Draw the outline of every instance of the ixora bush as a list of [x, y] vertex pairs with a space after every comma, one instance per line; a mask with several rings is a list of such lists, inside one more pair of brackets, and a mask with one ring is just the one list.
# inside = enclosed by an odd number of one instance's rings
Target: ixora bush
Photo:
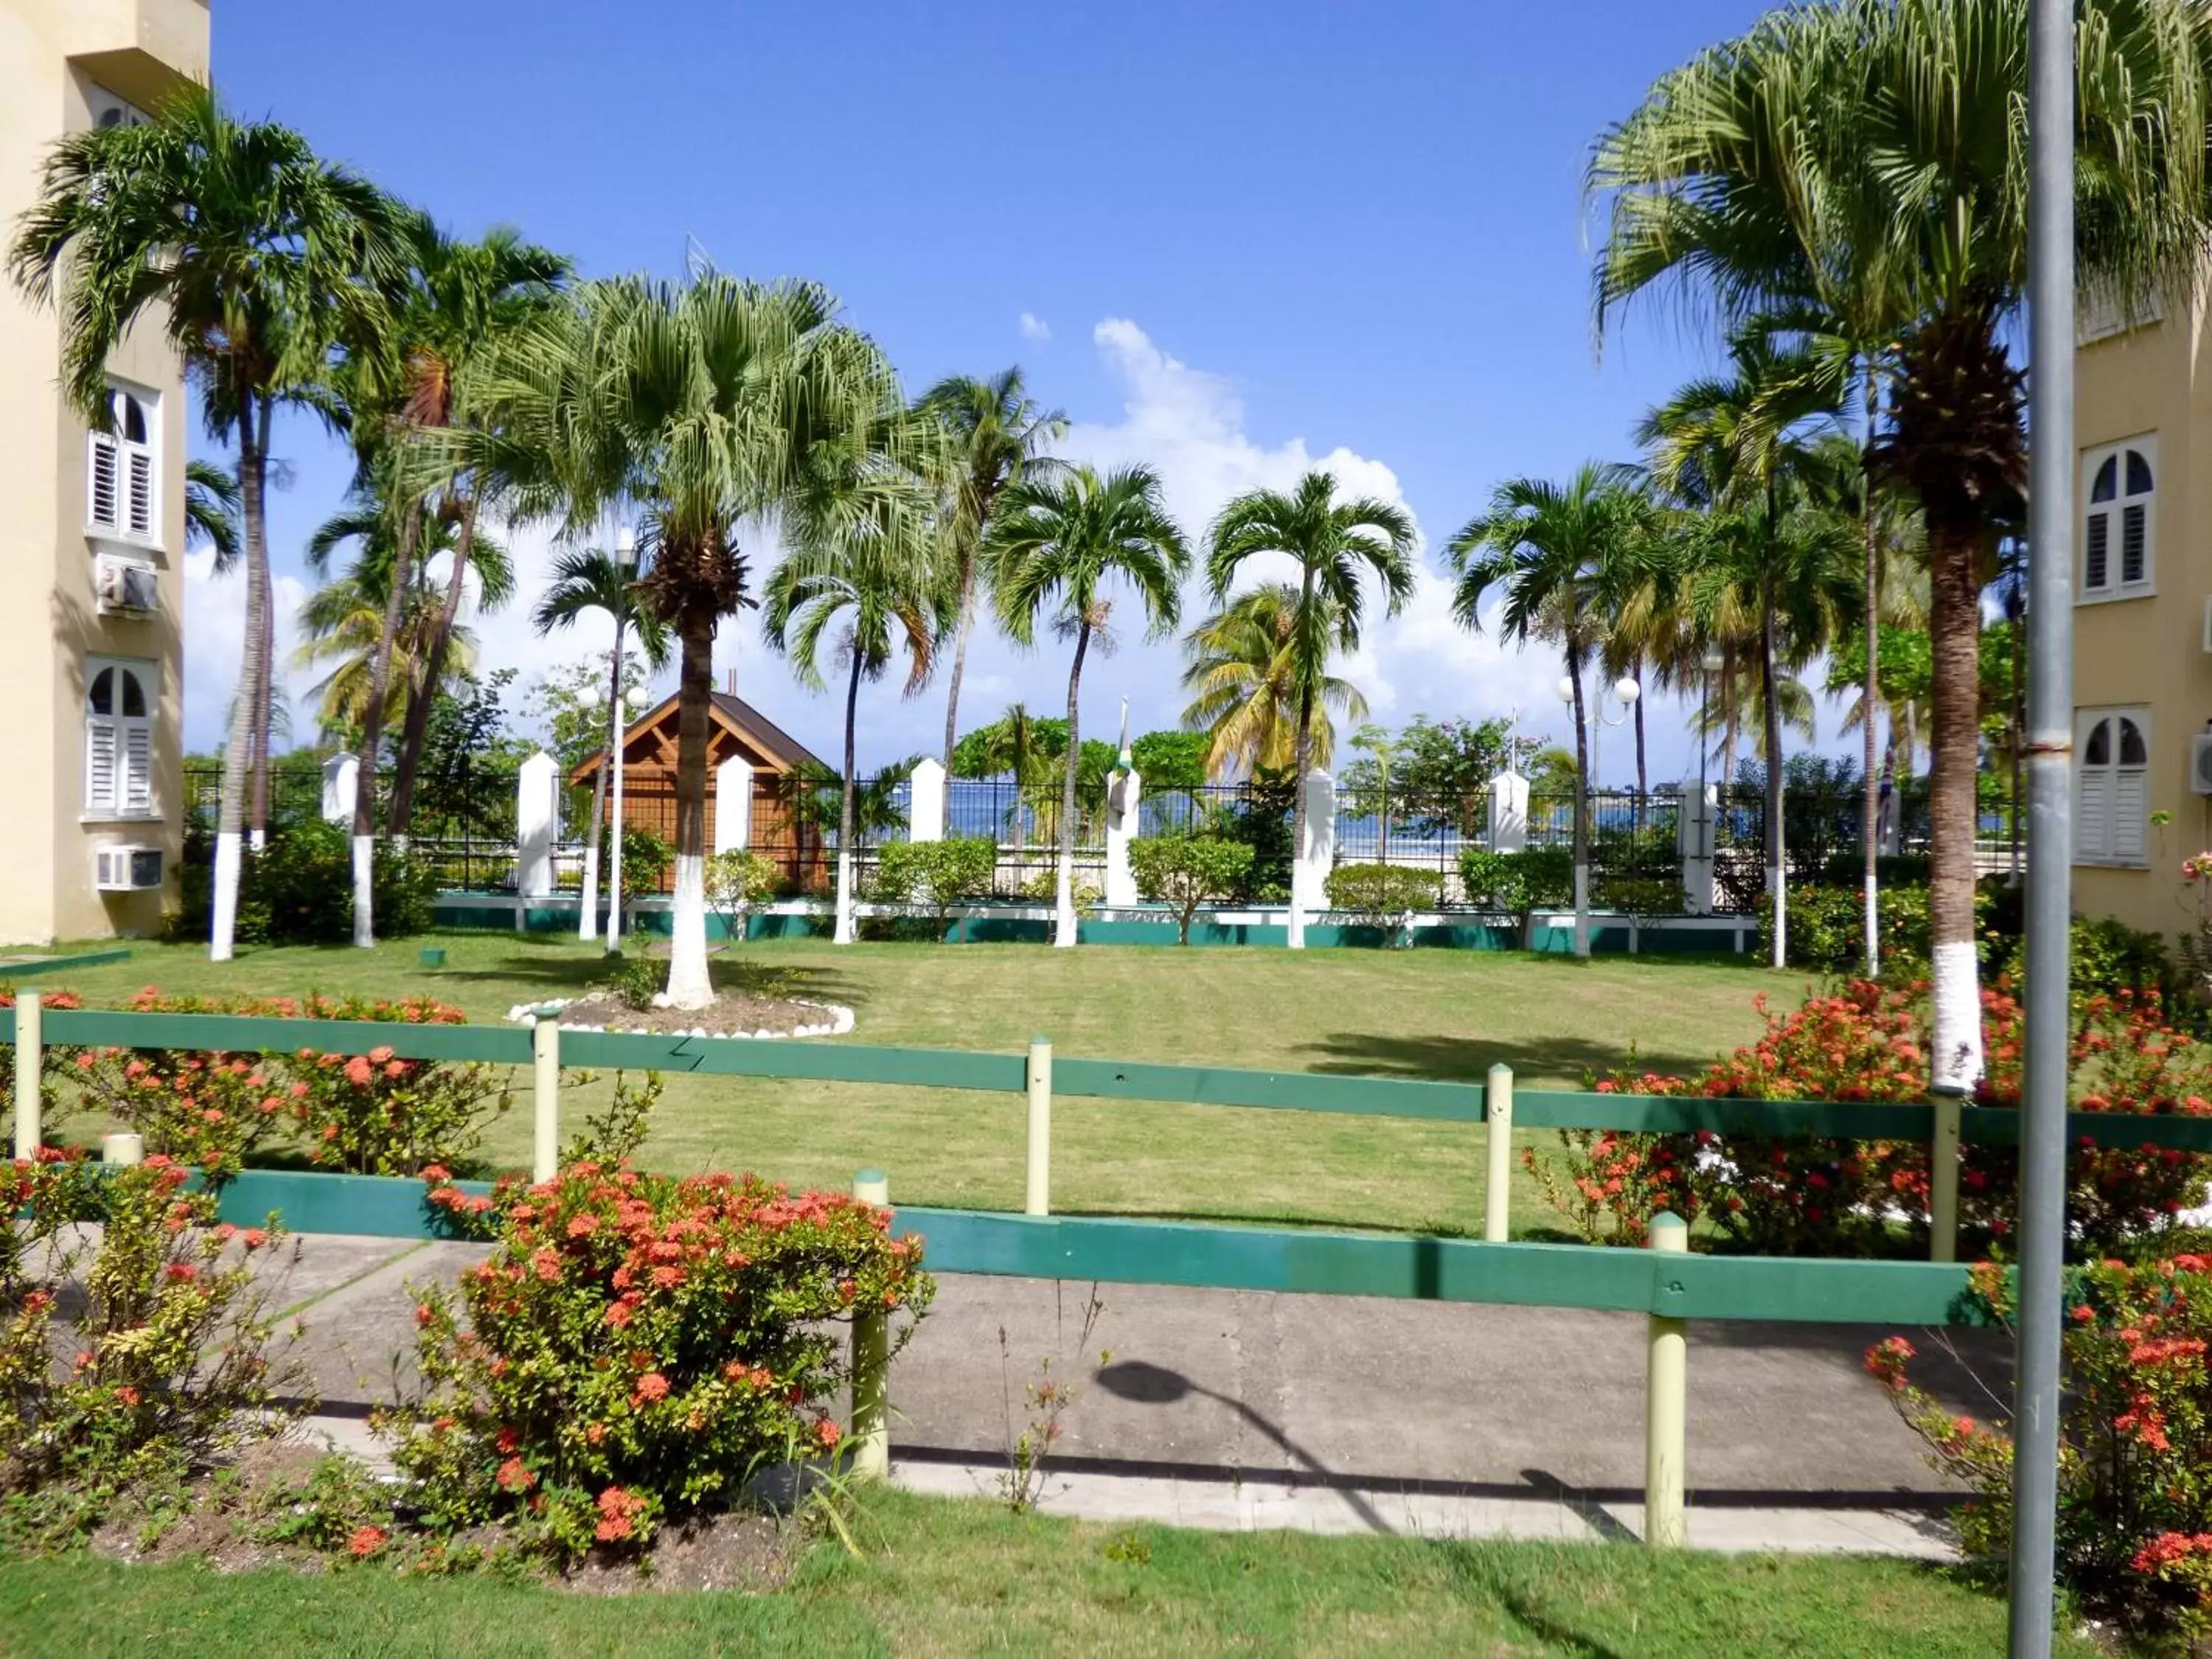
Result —
[[424, 1399], [380, 1420], [406, 1485], [404, 1498], [434, 1534], [448, 1535], [488, 1522], [512, 1523], [522, 1540], [564, 1559], [595, 1547], [642, 1545], [664, 1520], [730, 1505], [750, 1473], [770, 1462], [833, 1454], [842, 1436], [830, 1407], [850, 1377], [840, 1328], [858, 1314], [906, 1315], [901, 1343], [934, 1295], [918, 1238], [890, 1239], [889, 1212], [836, 1194], [792, 1192], [749, 1176], [665, 1177], [587, 1157], [566, 1163], [555, 1180], [534, 1186], [503, 1181], [484, 1208], [498, 1246], [487, 1261], [461, 1274], [459, 1306], [441, 1285], [425, 1289], [416, 1312]]
[[[350, 1173], [412, 1176], [427, 1164], [465, 1163], [473, 1156], [487, 1122], [509, 1106], [506, 1073], [495, 1066], [401, 1059], [385, 1045], [352, 1054], [304, 1047], [289, 1054], [102, 1048], [52, 1052], [49, 1063], [77, 1085], [77, 1104], [118, 1119], [143, 1137], [148, 1152], [177, 1160], [217, 1183], [233, 1177], [265, 1142], [280, 1135], [295, 1139], [315, 1166]], [[132, 1012], [454, 1025], [466, 1019], [461, 1010], [428, 998], [216, 998], [166, 995], [149, 987], [131, 1000]]]
[[1138, 838], [1129, 843], [1130, 868], [1141, 897], [1168, 905], [1176, 916], [1179, 945], [1188, 946], [1190, 926], [1198, 909], [1206, 904], [1229, 902], [1249, 878], [1255, 854], [1250, 843], [1214, 835], [1182, 834]]
[[992, 891], [998, 855], [996, 842], [986, 837], [955, 837], [933, 842], [889, 842], [878, 850], [874, 895], [880, 902], [907, 906], [927, 915], [935, 924], [934, 938], [942, 940], [949, 913], [954, 905], [988, 895]]
[[[1768, 1255], [1881, 1253], [1894, 1247], [1892, 1228], [1900, 1220], [1924, 1249], [1929, 1187], [1925, 1144], [1847, 1141], [1812, 1136], [1642, 1135], [1607, 1131], [1563, 1131], [1561, 1153], [1523, 1152], [1549, 1199], [1589, 1240], [1641, 1243], [1657, 1210], [1708, 1218], [1733, 1246]], [[1692, 1078], [1622, 1073], [1596, 1084], [1599, 1091], [1747, 1099], [1920, 1102], [1927, 1098], [1932, 1018], [1926, 987], [1853, 982], [1783, 1014], [1758, 1001], [1767, 1027], [1760, 1038]], [[2075, 1110], [2197, 1116], [2212, 1113], [2212, 1051], [2168, 1024], [2159, 997], [2124, 993], [2081, 1002], [2072, 1037], [2070, 1097]], [[2068, 1213], [2080, 1249], [2102, 1255], [2203, 1201], [2212, 1158], [2164, 1149], [2101, 1150], [2083, 1144], [2070, 1153]], [[1960, 1229], [1969, 1239], [2002, 1241], [2011, 1230], [2016, 1155], [2009, 1146], [1969, 1143], [1960, 1162]], [[2001, 988], [1983, 994], [1987, 1069], [1974, 1103], [2016, 1109], [2021, 1097], [2024, 1009]]]
[[1410, 945], [1411, 917], [1419, 912], [1433, 910], [1442, 902], [1443, 872], [1377, 863], [1339, 865], [1327, 876], [1324, 892], [1330, 909], [1356, 916], [1360, 921], [1380, 931], [1385, 945]]
[[[2110, 1259], [2082, 1269], [2072, 1287], [2064, 1330], [2056, 1559], [2059, 1572], [2089, 1609], [2148, 1632], [2173, 1626], [2198, 1639], [2212, 1633], [2212, 1376], [2205, 1363], [2212, 1333], [2212, 1259], [2185, 1253], [2133, 1266]], [[1907, 1339], [1893, 1336], [1867, 1351], [1866, 1367], [1885, 1384], [1901, 1416], [1926, 1441], [1930, 1464], [1976, 1491], [1955, 1518], [1968, 1553], [2001, 1560], [2011, 1542], [2014, 1444], [2002, 1431], [1949, 1412], [1908, 1379], [1915, 1349]], [[2006, 1276], [1986, 1262], [1972, 1270], [1972, 1290], [1995, 1318], [2009, 1325], [2014, 1310]]]
[[[82, 1535], [127, 1491], [180, 1480], [248, 1442], [280, 1433], [289, 1419], [277, 1401], [301, 1392], [300, 1376], [270, 1364], [272, 1282], [253, 1273], [253, 1256], [279, 1242], [279, 1230], [215, 1224], [213, 1197], [185, 1190], [187, 1170], [163, 1158], [102, 1174], [52, 1149], [0, 1168], [0, 1203], [17, 1223], [0, 1231], [0, 1539], [46, 1547]], [[95, 1218], [106, 1223], [94, 1247], [70, 1224]]]

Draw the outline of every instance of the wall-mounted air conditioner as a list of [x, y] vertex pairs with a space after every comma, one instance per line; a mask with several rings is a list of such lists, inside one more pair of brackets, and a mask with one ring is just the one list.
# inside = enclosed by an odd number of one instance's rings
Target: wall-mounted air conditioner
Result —
[[106, 553], [96, 555], [94, 569], [96, 606], [100, 614], [143, 617], [154, 613], [159, 607], [158, 578], [154, 567], [147, 562]]
[[2212, 732], [2194, 736], [2191, 745], [2191, 781], [2192, 791], [2200, 795], [2212, 795]]
[[159, 889], [162, 884], [163, 850], [158, 847], [125, 845], [96, 848], [94, 886], [100, 891], [137, 891]]

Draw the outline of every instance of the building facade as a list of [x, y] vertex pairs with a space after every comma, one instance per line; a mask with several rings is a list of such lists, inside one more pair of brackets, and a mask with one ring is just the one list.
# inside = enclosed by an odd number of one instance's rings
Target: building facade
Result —
[[[182, 583], [187, 397], [180, 365], [155, 323], [143, 324], [110, 362], [110, 429], [95, 430], [59, 388], [60, 323], [53, 307], [33, 307], [10, 287], [0, 287], [0, 556], [7, 602], [0, 606], [0, 694], [10, 717], [0, 725], [0, 770], [14, 796], [0, 813], [0, 943], [153, 933], [176, 897], [182, 850]], [[182, 82], [209, 76], [210, 11], [206, 0], [6, 0], [0, 7], [0, 234], [36, 200], [46, 153], [59, 137], [100, 125], [137, 120]]]

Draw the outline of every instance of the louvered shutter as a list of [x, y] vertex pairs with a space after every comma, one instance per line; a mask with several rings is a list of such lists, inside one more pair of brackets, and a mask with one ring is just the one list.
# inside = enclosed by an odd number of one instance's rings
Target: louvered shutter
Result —
[[119, 451], [115, 441], [106, 434], [94, 434], [90, 440], [89, 522], [95, 526], [112, 529], [119, 527]]
[[2109, 854], [2117, 860], [2139, 863], [2146, 857], [2147, 847], [2148, 801], [2146, 772], [2139, 768], [2117, 769], [2112, 776], [2109, 836]]
[[86, 797], [86, 811], [94, 813], [113, 812], [117, 798], [118, 729], [112, 719], [95, 716], [88, 720]]
[[128, 530], [131, 534], [150, 538], [154, 532], [153, 458], [149, 451], [134, 447], [126, 452], [128, 494]]
[[2083, 766], [2077, 770], [2075, 830], [2077, 859], [2099, 860], [2110, 856], [2113, 775], [2108, 768]]
[[2147, 572], [2147, 510], [2142, 504], [2131, 504], [2124, 508], [2120, 580], [2124, 585], [2136, 584], [2144, 580]]
[[121, 775], [118, 805], [121, 813], [142, 814], [152, 811], [152, 730], [149, 720], [124, 722], [121, 730]]
[[2102, 590], [2108, 583], [2110, 515], [2106, 510], [2090, 514], [2087, 524], [2087, 548], [2085, 562], [2084, 586], [2088, 591]]

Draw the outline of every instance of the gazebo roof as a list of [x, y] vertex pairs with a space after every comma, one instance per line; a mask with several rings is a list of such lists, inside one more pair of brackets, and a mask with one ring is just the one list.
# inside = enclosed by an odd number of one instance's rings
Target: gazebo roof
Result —
[[[711, 767], [737, 753], [760, 770], [778, 775], [808, 764], [827, 771], [826, 763], [745, 701], [729, 691], [711, 694], [708, 759]], [[676, 768], [678, 697], [672, 695], [640, 717], [623, 733], [625, 769], [662, 769], [672, 774]], [[568, 781], [573, 787], [592, 783], [604, 757], [597, 753], [572, 770]]]

